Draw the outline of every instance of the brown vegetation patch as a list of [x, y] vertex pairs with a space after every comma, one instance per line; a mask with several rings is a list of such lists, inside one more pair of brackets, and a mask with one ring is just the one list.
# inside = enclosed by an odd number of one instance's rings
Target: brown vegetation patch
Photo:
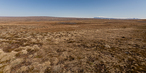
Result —
[[[146, 33], [145, 20], [117, 20], [95, 19], [89, 19], [67, 18], [63, 18], [41, 17], [32, 17], [26, 18], [22, 17], [18, 18], [9, 18], [0, 18], [0, 49], [2, 49], [0, 52], [0, 72], [23, 73], [50, 73], [69, 72], [82, 73], [87, 72], [92, 73], [103, 73], [101, 72], [108, 73], [118, 73], [122, 72], [124, 73], [141, 72], [145, 73], [146, 71]], [[14, 61], [18, 61], [18, 65], [16, 62]]]

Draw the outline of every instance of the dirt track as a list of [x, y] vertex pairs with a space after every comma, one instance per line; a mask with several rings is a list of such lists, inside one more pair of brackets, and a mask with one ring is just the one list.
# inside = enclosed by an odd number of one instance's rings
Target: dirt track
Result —
[[62, 18], [58, 18], [36, 17], [32, 17], [26, 18], [0, 18], [0, 73], [57, 73], [84, 73], [88, 72], [95, 73], [117, 73], [121, 72], [126, 73], [130, 73], [134, 72], [145, 73], [146, 71], [146, 25], [145, 20], [117, 20], [95, 19], [84, 19]]

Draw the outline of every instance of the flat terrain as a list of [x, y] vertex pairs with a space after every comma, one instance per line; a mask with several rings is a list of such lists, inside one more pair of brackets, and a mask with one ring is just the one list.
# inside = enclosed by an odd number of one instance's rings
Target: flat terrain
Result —
[[0, 73], [122, 73], [120, 72], [127, 73], [146, 73], [146, 20], [118, 20], [98, 19], [76, 18], [72, 18], [38, 17], [0, 17]]

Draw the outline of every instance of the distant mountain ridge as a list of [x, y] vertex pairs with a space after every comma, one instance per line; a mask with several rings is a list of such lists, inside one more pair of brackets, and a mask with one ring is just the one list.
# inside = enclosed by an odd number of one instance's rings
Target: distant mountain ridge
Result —
[[138, 18], [114, 18], [102, 17], [93, 17], [96, 19], [140, 19]]

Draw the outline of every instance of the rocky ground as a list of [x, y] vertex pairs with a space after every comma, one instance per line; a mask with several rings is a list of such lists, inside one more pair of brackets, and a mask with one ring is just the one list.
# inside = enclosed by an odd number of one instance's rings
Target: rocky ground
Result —
[[[135, 23], [130, 20], [128, 21], [127, 19], [127, 26], [122, 23], [114, 23], [114, 25], [106, 26], [100, 26], [103, 25], [109, 25], [110, 22], [103, 24], [97, 24], [96, 29], [95, 26], [91, 28], [91, 25], [87, 24], [86, 28], [82, 28], [80, 29], [78, 28], [75, 30], [75, 27], [86, 26], [82, 25], [78, 26], [78, 25], [75, 26], [76, 23], [70, 23], [64, 22], [66, 23], [57, 24], [56, 28], [52, 27], [52, 33], [50, 30], [46, 31], [46, 29], [51, 29], [42, 24], [41, 26], [35, 25], [14, 25], [8, 24], [10, 25], [2, 24], [1, 22], [0, 29], [0, 73], [122, 73], [120, 72], [127, 73], [145, 73], [146, 71], [146, 23], [144, 22], [139, 22]], [[67, 28], [72, 30], [63, 30], [61, 31], [60, 29], [63, 29], [63, 27], [67, 29]], [[56, 29], [61, 28], [55, 32], [54, 29]], [[123, 26], [121, 25], [115, 25], [118, 24], [123, 24]], [[70, 27], [74, 28], [74, 29], [68, 28]], [[95, 22], [94, 25], [96, 24]], [[132, 23], [133, 25], [130, 24]]]

